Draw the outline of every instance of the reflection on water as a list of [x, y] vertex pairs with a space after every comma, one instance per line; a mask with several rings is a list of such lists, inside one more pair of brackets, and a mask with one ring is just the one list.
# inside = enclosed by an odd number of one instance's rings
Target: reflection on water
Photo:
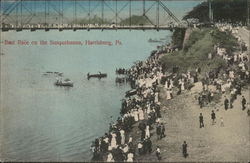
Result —
[[[12, 32], [3, 33], [2, 38], [7, 38], [11, 40], [25, 39], [26, 40], [57, 40], [61, 41], [66, 40], [77, 40], [81, 41], [90, 40], [106, 40], [111, 41], [120, 40], [123, 45], [115, 46], [45, 46], [40, 45], [34, 46], [12, 46], [8, 45], [2, 46], [2, 51], [6, 54], [1, 57], [1, 93], [2, 97], [1, 102], [1, 130], [0, 134], [1, 142], [1, 160], [14, 161], [77, 161], [90, 160], [91, 156], [90, 146], [92, 141], [96, 138], [104, 134], [108, 129], [108, 125], [111, 120], [110, 116], [118, 117], [121, 103], [120, 101], [124, 96], [125, 91], [130, 87], [125, 85], [121, 86], [115, 86], [115, 69], [120, 67], [129, 68], [135, 60], [142, 60], [149, 56], [151, 51], [155, 49], [158, 43], [148, 43], [149, 38], [154, 38], [159, 39], [172, 34], [168, 31], [118, 31], [107, 31], [103, 32], [99, 31], [79, 31], [75, 32], [71, 31], [65, 31], [61, 32], [55, 31], [46, 32], [42, 31], [32, 32], [27, 31], [19, 32]], [[63, 72], [63, 78], [70, 78], [74, 83], [74, 87], [70, 88], [56, 87], [54, 83], [57, 77], [53, 74], [43, 75], [46, 71]], [[92, 78], [87, 81], [87, 72], [96, 73], [99, 71], [107, 73], [108, 77], [100, 80]]]

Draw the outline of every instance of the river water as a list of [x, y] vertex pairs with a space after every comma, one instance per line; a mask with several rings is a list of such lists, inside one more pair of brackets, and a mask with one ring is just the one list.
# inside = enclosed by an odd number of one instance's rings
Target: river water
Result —
[[[156, 39], [166, 38], [165, 43], [170, 41], [171, 31], [130, 31], [126, 30], [116, 31], [104, 31], [96, 30], [94, 31], [65, 31], [61, 32], [57, 31], [39, 31], [33, 32], [27, 31], [17, 32], [13, 31], [1, 33], [1, 40], [9, 40], [48, 41], [52, 40], [57, 41], [82, 41], [89, 40], [94, 41], [98, 40], [115, 42], [117, 39], [123, 44], [110, 46], [104, 45], [74, 45], [70, 46], [42, 45], [7, 45], [1, 44], [1, 52], [5, 54], [1, 56], [1, 78], [0, 143], [0, 159], [7, 161], [77, 161], [90, 160], [91, 156], [90, 145], [93, 140], [101, 136], [108, 131], [108, 126], [112, 119], [115, 120], [119, 115], [121, 104], [121, 100], [124, 96], [125, 92], [130, 89], [128, 85], [118, 86], [115, 85], [115, 69], [120, 67], [129, 68], [136, 60], [145, 60], [156, 47], [160, 43], [148, 43], [149, 38]], [[54, 71], [63, 72], [65, 78], [70, 78], [74, 83], [74, 88], [62, 88], [54, 86], [56, 78], [54, 75], [42, 75], [48, 71]], [[96, 79], [87, 80], [86, 76], [87, 72], [96, 73], [99, 71], [107, 73], [108, 77], [100, 80]], [[193, 1], [191, 6], [195, 6], [198, 3]]]
[[[171, 33], [168, 31], [130, 31], [107, 31], [103, 32], [99, 31], [79, 31], [75, 32], [71, 31], [49, 31], [51, 32], [38, 31], [33, 33], [28, 31], [18, 32], [13, 32], [3, 33], [3, 38], [8, 38], [8, 40], [66, 40], [75, 40], [79, 41], [94, 40], [113, 41], [118, 40], [123, 44], [110, 46], [102, 45], [83, 46], [75, 45], [69, 46], [39, 45], [32, 45], [26, 46], [22, 45], [6, 45], [2, 46], [2, 51], [6, 54], [1, 56], [1, 84], [2, 88], [1, 119], [1, 152], [2, 158], [13, 161], [17, 160], [30, 161], [34, 160], [47, 161], [78, 161], [90, 159], [91, 155], [90, 149], [91, 141], [107, 132], [111, 117], [115, 120], [119, 115], [120, 108], [121, 104], [120, 100], [124, 97], [125, 91], [129, 90], [129, 85], [119, 86], [115, 86], [115, 69], [119, 67], [129, 68], [135, 60], [144, 60], [149, 56], [151, 51], [155, 49], [158, 44], [148, 42], [149, 38], [158, 39], [166, 37], [168, 42]], [[74, 83], [74, 87], [69, 89], [57, 87], [53, 85], [56, 79], [55, 75], [42, 75], [48, 71], [56, 71], [64, 73], [64, 78], [70, 78]], [[108, 74], [108, 78], [99, 80], [95, 79], [87, 80], [86, 75], [88, 72], [96, 74], [99, 70]]]

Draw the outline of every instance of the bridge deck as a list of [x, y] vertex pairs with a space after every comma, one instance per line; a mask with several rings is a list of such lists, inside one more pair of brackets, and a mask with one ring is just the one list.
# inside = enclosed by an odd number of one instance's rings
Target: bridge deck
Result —
[[55, 27], [4, 27], [0, 28], [2, 31], [17, 30], [15, 31], [28, 30], [34, 31], [37, 30], [47, 30], [45, 31], [54, 30], [61, 30], [59, 31], [66, 30], [170, 30], [176, 28], [187, 28], [183, 26], [158, 26], [160, 27], [154, 26], [125, 26], [107, 27], [100, 27], [102, 26], [95, 27], [97, 26], [89, 27], [85, 26], [83, 27], [59, 27], [61, 28]]

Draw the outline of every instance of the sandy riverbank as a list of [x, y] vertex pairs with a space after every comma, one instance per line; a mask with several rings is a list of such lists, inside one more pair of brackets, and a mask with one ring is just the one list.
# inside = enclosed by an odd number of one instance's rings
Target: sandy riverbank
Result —
[[[199, 82], [189, 91], [187, 90], [180, 95], [175, 97], [171, 100], [166, 100], [166, 94], [165, 89], [162, 85], [160, 89], [161, 91], [160, 97], [161, 104], [162, 122], [164, 123], [166, 130], [166, 137], [160, 140], [156, 140], [156, 135], [155, 128], [151, 131], [153, 135], [151, 138], [153, 146], [153, 150], [155, 150], [158, 145], [161, 149], [162, 161], [207, 161], [205, 162], [215, 161], [228, 162], [226, 161], [248, 162], [250, 159], [249, 152], [250, 154], [250, 142], [249, 144], [250, 136], [250, 118], [247, 114], [247, 109], [242, 111], [241, 101], [242, 97], [238, 95], [233, 108], [226, 111], [224, 108], [224, 94], [218, 103], [213, 102], [207, 106], [201, 109], [198, 104], [197, 96], [202, 90], [201, 82]], [[136, 157], [138, 161], [153, 161], [157, 160], [155, 153], [155, 151], [149, 154]], [[182, 155], [182, 147], [183, 141], [187, 141], [188, 147], [188, 152], [189, 156], [185, 159]], [[199, 129], [199, 114], [202, 113], [204, 117], [205, 128]], [[215, 110], [217, 121], [216, 125], [211, 124], [211, 110]], [[243, 88], [242, 95], [244, 95], [249, 103], [249, 86]], [[140, 137], [140, 133], [137, 131], [137, 127], [134, 127], [133, 136], [135, 138], [139, 141]], [[224, 126], [221, 126], [221, 117], [223, 118]], [[227, 97], [230, 93], [226, 93]], [[238, 33], [241, 35], [242, 32]]]
[[[212, 126], [210, 117], [211, 111], [215, 108], [210, 106], [200, 109], [195, 97], [197, 94], [199, 89], [188, 91], [169, 101], [165, 100], [166, 95], [163, 88], [161, 91], [161, 100], [162, 104], [161, 108], [162, 116], [162, 120], [166, 129], [166, 137], [161, 140], [156, 140], [156, 134], [154, 129], [151, 139], [153, 143], [153, 148], [154, 150], [158, 144], [160, 146], [162, 153], [162, 161], [215, 161], [221, 161], [225, 162], [230, 161], [242, 161], [246, 162], [250, 159], [249, 154], [250, 150], [249, 135], [249, 118], [246, 111], [241, 111], [241, 97], [238, 98], [234, 105], [234, 108], [226, 111], [224, 109], [223, 103], [224, 99], [215, 105], [217, 109], [216, 108], [217, 124]], [[153, 153], [139, 157], [138, 160], [143, 161], [155, 161], [156, 159], [154, 151]], [[188, 142], [188, 151], [189, 155], [186, 159], [182, 155], [182, 144], [184, 140]], [[199, 129], [199, 114], [202, 113], [204, 117], [205, 128]], [[242, 94], [249, 100], [249, 91], [245, 90]], [[220, 117], [223, 117], [225, 127], [220, 127]], [[139, 137], [137, 132], [134, 137]]]

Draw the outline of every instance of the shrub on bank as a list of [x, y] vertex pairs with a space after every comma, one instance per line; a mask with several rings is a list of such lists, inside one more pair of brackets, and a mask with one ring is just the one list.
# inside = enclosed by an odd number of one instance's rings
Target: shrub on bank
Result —
[[230, 53], [237, 49], [237, 48], [239, 45], [239, 44], [236, 38], [233, 36], [228, 32], [222, 32], [217, 29], [216, 29], [212, 31], [211, 30], [211, 34], [213, 39], [213, 44], [219, 45], [220, 47], [225, 48], [226, 48], [228, 53]]
[[[237, 45], [237, 41], [234, 37], [229, 34], [224, 33], [212, 28], [206, 28], [204, 29], [199, 29], [195, 30], [191, 33], [189, 38], [186, 43], [185, 47], [180, 51], [170, 53], [162, 57], [160, 61], [163, 67], [164, 71], [172, 71], [172, 68], [175, 66], [179, 67], [179, 72], [186, 72], [187, 70], [191, 71], [200, 66], [203, 72], [208, 72], [214, 69], [226, 67], [226, 62], [221, 58], [214, 55], [215, 52], [214, 46], [220, 43], [225, 48], [233, 51]], [[213, 59], [208, 59], [208, 53], [214, 54]]]

